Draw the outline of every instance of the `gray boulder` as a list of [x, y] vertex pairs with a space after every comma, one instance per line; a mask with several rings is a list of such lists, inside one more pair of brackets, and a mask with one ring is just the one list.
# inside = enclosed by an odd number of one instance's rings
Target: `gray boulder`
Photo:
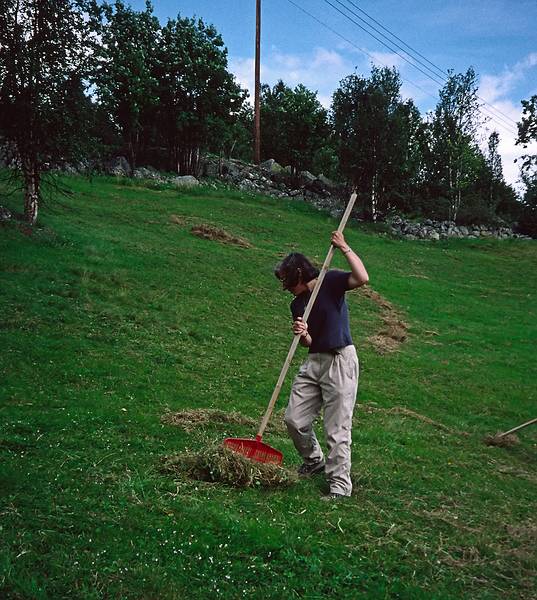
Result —
[[126, 158], [122, 156], [118, 156], [111, 159], [105, 162], [104, 167], [105, 172], [112, 175], [119, 176], [130, 176], [132, 172], [131, 166], [130, 165]]
[[241, 177], [243, 169], [244, 167], [230, 160], [226, 160], [222, 162], [222, 175], [232, 177], [230, 178]]
[[338, 187], [337, 184], [327, 177], [325, 176], [321, 173], [318, 177], [318, 178], [326, 188], [334, 188]]
[[301, 171], [300, 173], [300, 177], [303, 182], [307, 184], [308, 183], [312, 183], [317, 179], [315, 175], [308, 171]]
[[152, 167], [141, 167], [134, 170], [133, 175], [135, 178], [144, 179], [161, 179], [161, 175], [157, 170]]
[[198, 186], [200, 181], [193, 176], [188, 175], [186, 176], [179, 176], [175, 177], [170, 180], [172, 184], [173, 184], [177, 187], [185, 188]]
[[269, 159], [266, 161], [262, 162], [259, 166], [261, 170], [266, 171], [270, 173], [280, 173], [284, 170], [282, 166], [273, 159]]
[[13, 217], [12, 216], [11, 212], [6, 208], [2, 206], [0, 206], [0, 222], [9, 220]]

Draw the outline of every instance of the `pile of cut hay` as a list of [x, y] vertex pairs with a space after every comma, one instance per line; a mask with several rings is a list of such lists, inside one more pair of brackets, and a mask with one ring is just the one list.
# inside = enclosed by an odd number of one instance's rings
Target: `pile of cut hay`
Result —
[[252, 244], [244, 238], [232, 235], [225, 230], [208, 224], [200, 224], [191, 228], [191, 232], [198, 237], [227, 244], [237, 245], [242, 248], [252, 248]]
[[272, 464], [261, 463], [247, 459], [243, 455], [225, 448], [221, 445], [214, 443], [196, 453], [188, 452], [163, 457], [162, 468], [164, 472], [180, 478], [187, 477], [193, 479], [215, 483], [222, 483], [237, 488], [257, 487], [272, 488], [287, 487], [297, 482], [297, 475], [282, 467]]
[[486, 445], [490, 446], [505, 447], [512, 447], [520, 443], [520, 440], [516, 434], [510, 434], [506, 435], [499, 433], [495, 435], [489, 435], [485, 437], [483, 441]]

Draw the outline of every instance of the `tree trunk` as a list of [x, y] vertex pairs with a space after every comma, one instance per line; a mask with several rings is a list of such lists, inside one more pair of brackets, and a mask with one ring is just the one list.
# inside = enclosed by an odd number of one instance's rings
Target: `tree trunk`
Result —
[[[376, 223], [377, 217], [378, 192], [377, 187], [378, 171], [375, 167], [375, 171], [372, 179], [371, 190], [371, 213], [372, 221]], [[376, 166], [376, 144], [373, 151], [373, 161]]]
[[30, 226], [34, 226], [37, 219], [40, 191], [40, 180], [37, 165], [32, 161], [25, 161], [23, 166], [24, 184], [24, 211], [26, 220]]
[[451, 155], [448, 155], [448, 174], [449, 196], [449, 212], [448, 217], [450, 221], [454, 220], [453, 215], [455, 211], [454, 204], [453, 176], [452, 171], [451, 159]]
[[372, 179], [371, 190], [371, 217], [373, 222], [376, 222], [377, 214], [377, 208], [376, 185], [376, 174], [375, 174]]

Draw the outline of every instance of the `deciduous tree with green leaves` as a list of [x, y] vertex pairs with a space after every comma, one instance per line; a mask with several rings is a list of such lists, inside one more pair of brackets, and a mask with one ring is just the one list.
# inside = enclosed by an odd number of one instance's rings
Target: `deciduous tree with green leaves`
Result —
[[44, 176], [52, 166], [84, 154], [87, 146], [88, 105], [84, 100], [84, 89], [94, 47], [94, 15], [89, 2], [81, 0], [0, 0], [0, 133], [15, 147], [18, 158], [18, 170], [22, 175], [24, 194], [24, 210], [26, 221], [31, 225], [35, 224], [43, 192]]
[[169, 168], [181, 174], [198, 174], [201, 150], [210, 145], [210, 136], [228, 140], [232, 128], [239, 123], [246, 94], [235, 81], [233, 75], [228, 71], [227, 52], [221, 37], [212, 25], [207, 25], [200, 19], [178, 18], [170, 19], [161, 31], [155, 74], [157, 85], [158, 107], [155, 127], [158, 139], [167, 147]]
[[481, 124], [476, 71], [470, 67], [465, 74], [457, 74], [450, 72], [447, 81], [439, 93], [440, 99], [436, 107], [432, 121], [432, 155], [434, 163], [430, 173], [449, 200], [449, 219], [456, 220], [463, 201], [464, 193], [476, 178], [477, 133]]
[[275, 158], [281, 165], [290, 165], [293, 175], [302, 170], [311, 169], [314, 162], [316, 153], [325, 145], [330, 132], [326, 110], [319, 101], [316, 93], [299, 84], [293, 89], [280, 80], [272, 89], [267, 85], [262, 86], [261, 97], [261, 118], [262, 122], [261, 145], [261, 152], [263, 159]]
[[401, 80], [396, 70], [387, 68], [379, 69], [373, 65], [370, 79], [354, 74], [343, 79], [333, 96], [332, 121], [338, 146], [339, 160], [342, 173], [357, 189], [363, 204], [365, 216], [374, 220], [391, 205], [396, 205], [410, 182], [415, 178], [419, 162], [416, 144], [420, 120], [418, 111], [411, 101], [404, 102], [400, 96]]
[[488, 178], [487, 203], [491, 212], [495, 212], [497, 206], [500, 200], [501, 191], [504, 181], [501, 156], [498, 149], [500, 139], [498, 131], [493, 131], [488, 138], [488, 151], [486, 157], [486, 165], [488, 169]]
[[97, 56], [93, 80], [97, 97], [100, 103], [108, 113], [120, 132], [125, 152], [134, 170], [141, 148], [148, 143], [151, 135], [151, 112], [158, 102], [155, 74], [157, 48], [160, 42], [160, 25], [158, 19], [154, 16], [152, 4], [148, 0], [144, 11], [136, 11], [119, 0], [112, 4], [106, 2], [99, 6], [102, 19], [100, 31], [101, 42]]
[[[523, 208], [520, 217], [519, 225], [522, 231], [533, 237], [537, 237], [537, 153], [533, 154], [526, 154], [522, 156], [522, 163], [520, 171], [522, 181], [525, 186], [525, 192], [523, 198]], [[533, 143], [537, 143], [537, 95], [533, 95], [529, 100], [522, 100], [523, 112], [521, 120], [518, 124], [518, 137], [516, 143], [526, 149]]]

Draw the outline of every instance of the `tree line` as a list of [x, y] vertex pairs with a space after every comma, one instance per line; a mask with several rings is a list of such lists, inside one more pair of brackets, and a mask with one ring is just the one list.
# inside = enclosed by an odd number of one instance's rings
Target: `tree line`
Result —
[[[0, 0], [0, 136], [16, 150], [18, 170], [24, 191], [26, 220], [34, 224], [49, 169], [82, 159], [91, 162], [116, 154], [126, 155], [132, 168], [143, 164], [182, 174], [198, 174], [203, 153], [252, 160], [253, 115], [247, 92], [238, 85], [228, 67], [227, 49], [217, 29], [200, 19], [177, 17], [161, 25], [150, 2], [139, 12], [119, 0], [112, 3], [93, 0]], [[503, 178], [498, 132], [493, 131], [487, 140], [479, 139], [482, 129], [476, 72], [471, 67], [464, 73], [449, 73], [433, 113], [422, 116], [413, 101], [401, 97], [401, 79], [396, 69], [372, 67], [370, 75], [351, 74], [342, 80], [333, 95], [330, 109], [323, 108], [316, 93], [299, 84], [293, 89], [280, 80], [275, 86], [262, 85], [261, 102], [262, 134], [262, 159], [273, 158], [290, 168], [292, 177], [306, 169], [356, 188], [364, 217], [375, 221], [392, 210], [461, 222], [490, 222], [498, 218], [523, 221], [531, 230], [537, 204], [537, 162], [531, 154], [522, 158], [521, 172], [526, 191], [521, 200]], [[517, 141], [524, 147], [537, 137], [536, 97], [523, 101], [524, 111]]]

